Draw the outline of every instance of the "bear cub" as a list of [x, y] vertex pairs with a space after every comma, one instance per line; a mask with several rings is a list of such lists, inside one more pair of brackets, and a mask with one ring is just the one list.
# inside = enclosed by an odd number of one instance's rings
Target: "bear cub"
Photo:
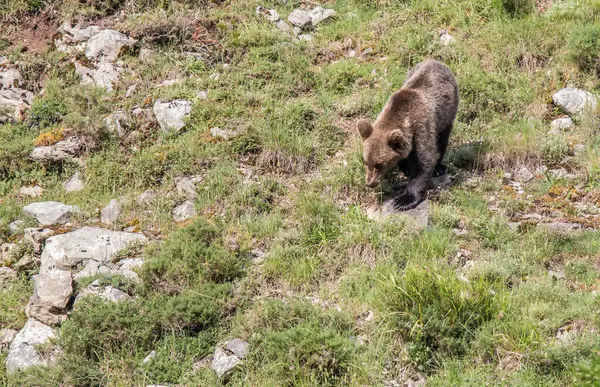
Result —
[[371, 124], [368, 120], [362, 119], [357, 122], [357, 128], [364, 142], [363, 158], [367, 168], [366, 186], [376, 188], [384, 175], [397, 164], [408, 178], [408, 184], [404, 192], [395, 198], [393, 202], [395, 210], [403, 211], [417, 207], [425, 198], [433, 175], [445, 173], [445, 167], [442, 162], [448, 143], [459, 102], [457, 82], [451, 70], [443, 63], [433, 60], [426, 60], [410, 70], [401, 89], [392, 95], [375, 121]]

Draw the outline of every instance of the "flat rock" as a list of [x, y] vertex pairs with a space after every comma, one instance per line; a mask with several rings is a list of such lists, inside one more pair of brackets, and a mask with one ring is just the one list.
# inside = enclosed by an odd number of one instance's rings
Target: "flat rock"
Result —
[[538, 223], [538, 227], [542, 228], [554, 233], [561, 234], [570, 234], [576, 232], [581, 231], [582, 228], [580, 224], [576, 223], [565, 222], [555, 221], [556, 222], [544, 223]]
[[35, 228], [25, 228], [24, 231], [24, 240], [28, 242], [33, 245], [35, 254], [41, 254], [43, 249], [45, 240], [53, 235], [54, 233], [53, 229]]
[[181, 222], [187, 220], [196, 215], [195, 205], [192, 201], [188, 200], [182, 204], [174, 208], [173, 213], [173, 217], [176, 222]]
[[19, 190], [19, 194], [23, 196], [33, 197], [33, 198], [42, 196], [43, 194], [43, 189], [39, 186], [35, 186], [33, 187], [23, 187]]
[[185, 119], [190, 116], [192, 104], [190, 101], [180, 99], [168, 102], [163, 102], [159, 99], [154, 105], [153, 110], [157, 120], [161, 128], [164, 132], [177, 132], [184, 128], [186, 124]]
[[226, 349], [234, 353], [234, 355], [238, 357], [239, 359], [243, 359], [248, 355], [249, 351], [249, 344], [245, 341], [236, 338], [227, 342], [226, 347]]
[[24, 117], [24, 113], [30, 108], [34, 98], [34, 94], [26, 90], [15, 88], [11, 88], [7, 89], [0, 89], [0, 123], [12, 121], [22, 121]]
[[61, 162], [72, 158], [78, 155], [81, 150], [81, 144], [70, 140], [63, 140], [51, 146], [42, 146], [34, 148], [29, 157], [34, 161], [42, 163], [52, 163]]
[[16, 69], [8, 69], [4, 71], [0, 70], [0, 90], [14, 88], [18, 88], [21, 81], [22, 83], [22, 77], [20, 72]]
[[552, 97], [554, 105], [555, 105], [563, 109], [567, 114], [577, 114], [582, 112], [587, 109], [596, 110], [597, 102], [596, 97], [587, 91], [580, 89], [567, 87], [562, 89], [554, 94]]
[[109, 202], [109, 204], [101, 210], [101, 222], [105, 224], [111, 224], [115, 223], [120, 215], [122, 208], [121, 204], [115, 199], [114, 199]]
[[116, 60], [124, 49], [133, 46], [137, 41], [115, 30], [107, 29], [99, 32], [90, 37], [85, 50], [85, 54], [88, 59], [96, 61], [103, 61], [112, 62]]
[[382, 206], [376, 205], [373, 206], [367, 210], [367, 217], [372, 220], [379, 221], [383, 221], [393, 216], [402, 216], [410, 218], [421, 228], [427, 228], [428, 224], [429, 208], [429, 200], [426, 200], [419, 204], [416, 208], [406, 211], [396, 211], [393, 207], [393, 198], [386, 201]]
[[33, 276], [34, 286], [34, 292], [27, 306], [26, 312], [28, 316], [49, 325], [59, 324], [66, 319], [66, 307], [73, 292], [71, 272], [66, 270], [51, 270], [45, 273]]
[[82, 191], [85, 187], [83, 180], [81, 178], [81, 173], [77, 170], [65, 183], [64, 181], [63, 186], [66, 192], [69, 193]]
[[40, 273], [44, 273], [55, 268], [62, 269], [70, 269], [81, 265], [85, 267], [92, 264], [103, 265], [110, 263], [119, 252], [134, 244], [146, 244], [147, 238], [140, 234], [112, 231], [100, 228], [88, 227], [87, 226], [75, 231], [54, 236], [46, 240], [46, 246], [42, 254]]
[[34, 319], [30, 318], [22, 329], [14, 338], [10, 346], [9, 352], [6, 361], [6, 368], [9, 373], [35, 366], [47, 366], [55, 360], [51, 353], [49, 356], [43, 356], [36, 347], [47, 343], [56, 337], [55, 331], [50, 327]]
[[558, 132], [569, 128], [573, 126], [574, 124], [571, 118], [569, 117], [563, 117], [565, 118], [561, 118], [553, 120], [550, 125], [551, 126], [551, 130]]
[[23, 207], [24, 213], [36, 219], [40, 226], [49, 226], [59, 224], [64, 224], [71, 221], [72, 216], [81, 212], [78, 206], [68, 205], [58, 202], [35, 202]]
[[306, 27], [312, 24], [311, 16], [310, 16], [309, 12], [303, 10], [297, 9], [291, 12], [288, 17], [288, 21], [293, 25], [301, 28]]
[[220, 348], [217, 348], [214, 355], [211, 367], [216, 373], [218, 377], [226, 380], [233, 372], [236, 367], [241, 361], [237, 356], [233, 355], [227, 355], [227, 353]]
[[183, 177], [176, 180], [176, 190], [178, 194], [185, 197], [189, 199], [193, 199], [197, 197], [197, 191], [196, 185], [203, 180], [202, 176], [191, 176], [189, 177]]

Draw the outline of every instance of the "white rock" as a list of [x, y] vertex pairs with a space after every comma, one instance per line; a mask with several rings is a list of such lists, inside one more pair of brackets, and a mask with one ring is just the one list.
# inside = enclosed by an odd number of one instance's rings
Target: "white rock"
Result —
[[575, 146], [574, 144], [573, 151], [574, 155], [576, 156], [580, 155], [584, 153], [586, 148], [584, 144], [576, 144]]
[[110, 133], [117, 134], [120, 138], [126, 135], [125, 127], [130, 125], [129, 118], [124, 111], [118, 111], [106, 117], [105, 117], [103, 121], [104, 125]]
[[128, 98], [132, 96], [135, 92], [137, 88], [137, 84], [132, 84], [134, 85], [129, 86], [126, 91], [125, 97]]
[[102, 62], [98, 64], [97, 68], [94, 69], [86, 67], [75, 61], [76, 73], [82, 78], [82, 83], [87, 84], [94, 85], [98, 87], [103, 88], [109, 92], [113, 90], [115, 86], [119, 81], [122, 72], [122, 68], [116, 66], [109, 62]]
[[534, 176], [527, 168], [523, 167], [522, 168], [518, 170], [515, 174], [515, 179], [521, 183], [524, 183], [528, 182], [534, 178]]
[[196, 211], [194, 203], [189, 200], [174, 208], [173, 213], [173, 217], [176, 222], [181, 222], [187, 220], [196, 215]]
[[43, 189], [39, 186], [35, 186], [33, 187], [22, 187], [19, 192], [21, 195], [26, 196], [33, 197], [33, 198], [42, 196], [43, 194]]
[[141, 48], [140, 51], [139, 57], [140, 61], [146, 64], [151, 64], [154, 60], [156, 54], [155, 51], [147, 48]]
[[267, 9], [259, 5], [256, 9], [256, 15], [260, 17], [262, 16], [266, 19], [271, 22], [276, 22], [281, 19], [278, 13], [275, 9]]
[[34, 94], [26, 90], [15, 88], [8, 89], [0, 89], [0, 123], [12, 121], [21, 121], [24, 117], [24, 112], [30, 108], [34, 98]]
[[454, 37], [451, 35], [447, 33], [443, 33], [440, 37], [440, 42], [445, 46], [449, 45], [455, 42], [456, 41]]
[[377, 221], [384, 221], [389, 219], [390, 217], [395, 216], [407, 217], [413, 220], [418, 227], [423, 229], [428, 227], [429, 205], [429, 200], [426, 200], [419, 204], [416, 208], [406, 211], [398, 211], [394, 209], [393, 204], [394, 199], [393, 198], [386, 201], [381, 207], [378, 205], [374, 205], [367, 210], [367, 217], [372, 220]]
[[49, 325], [58, 324], [66, 319], [66, 307], [72, 294], [72, 276], [70, 272], [65, 270], [51, 270], [45, 273], [33, 276], [34, 286], [34, 292], [27, 306], [26, 311], [28, 316]]
[[70, 23], [64, 23], [60, 28], [59, 26], [58, 32], [63, 34], [63, 42], [67, 44], [79, 43], [86, 41], [96, 34], [101, 31], [101, 28], [97, 26], [90, 26], [82, 29], [75, 27], [71, 27]]
[[313, 38], [311, 34], [300, 34], [299, 36], [298, 34], [298, 39], [301, 41], [312, 41]]
[[595, 110], [597, 105], [597, 100], [595, 96], [588, 92], [580, 89], [567, 87], [562, 89], [553, 95], [552, 97], [554, 105], [559, 107], [569, 114], [577, 114], [582, 112], [587, 109]]
[[148, 206], [153, 203], [157, 196], [156, 192], [152, 190], [148, 190], [139, 195], [139, 196], [137, 200], [138, 205], [143, 206]]
[[206, 100], [208, 97], [208, 90], [204, 91], [203, 89], [203, 91], [199, 91], [195, 97], [201, 100]]
[[85, 52], [86, 57], [91, 60], [112, 62], [116, 60], [124, 49], [133, 46], [137, 41], [128, 37], [120, 32], [114, 30], [106, 29], [94, 34], [88, 41]]
[[120, 215], [122, 208], [121, 204], [115, 198], [109, 202], [109, 204], [101, 210], [101, 222], [107, 224], [111, 224], [115, 223]]
[[144, 260], [139, 258], [128, 258], [118, 262], [119, 267], [119, 271], [127, 270], [131, 270], [139, 268], [143, 266]]
[[166, 132], [177, 132], [184, 128], [186, 124], [185, 119], [190, 116], [192, 103], [186, 100], [176, 100], [168, 102], [163, 102], [159, 99], [154, 105], [153, 110], [157, 120], [162, 130]]
[[42, 146], [34, 148], [29, 157], [34, 161], [42, 163], [52, 163], [61, 162], [70, 159], [79, 154], [82, 147], [82, 144], [69, 140], [63, 140], [51, 146]]
[[0, 71], [0, 90], [2, 89], [19, 88], [19, 82], [23, 82], [22, 81], [21, 73], [16, 69], [9, 69], [4, 71]]
[[21, 229], [23, 227], [24, 223], [22, 220], [18, 220], [11, 222], [9, 225], [9, 229], [12, 234], [14, 234], [18, 233]]
[[292, 27], [290, 27], [290, 25], [283, 20], [280, 19], [275, 23], [277, 28], [282, 31], [284, 32], [288, 32], [292, 31]]
[[152, 359], [156, 357], [157, 353], [155, 350], [153, 350], [143, 359], [143, 363], [147, 363], [151, 361]]
[[319, 6], [318, 6], [311, 10], [308, 14], [311, 20], [311, 25], [315, 26], [323, 21], [327, 20], [331, 18], [335, 17], [336, 13], [333, 9], [325, 9]]
[[231, 374], [234, 370], [237, 365], [241, 362], [237, 356], [233, 355], [229, 356], [221, 349], [217, 348], [214, 355], [211, 367], [216, 373], [219, 378], [227, 379]]
[[17, 331], [13, 329], [7, 329], [9, 328], [5, 329], [0, 329], [0, 349], [4, 349], [3, 348], [8, 346], [14, 339], [18, 331]]
[[551, 130], [556, 131], [560, 131], [572, 127], [574, 124], [571, 118], [569, 117], [564, 117], [566, 118], [561, 118], [553, 120], [551, 123]]
[[112, 231], [100, 228], [84, 227], [75, 231], [51, 237], [46, 240], [46, 246], [42, 254], [41, 261], [40, 273], [44, 273], [55, 268], [62, 269], [70, 269], [80, 265], [87, 267], [88, 264], [98, 264], [98, 265], [110, 263], [119, 252], [134, 244], [146, 244], [147, 238], [140, 234]]
[[224, 140], [226, 141], [239, 135], [240, 134], [236, 131], [228, 131], [217, 127], [214, 127], [210, 129], [210, 131], [211, 135], [215, 138], [219, 138]]
[[9, 281], [17, 278], [17, 272], [14, 270], [8, 267], [2, 266], [0, 266], [0, 289], [2, 284]]
[[81, 175], [79, 171], [76, 171], [67, 181], [63, 183], [64, 188], [67, 193], [76, 192], [83, 190], [85, 186], [81, 178]]
[[47, 359], [37, 350], [36, 346], [45, 344], [56, 337], [55, 332], [52, 328], [34, 319], [29, 319], [24, 327], [15, 337], [11, 344], [6, 362], [6, 368], [9, 373], [25, 369], [32, 366], [47, 366], [55, 360], [52, 355]]
[[66, 205], [59, 202], [38, 202], [36, 203], [31, 203], [23, 208], [24, 213], [36, 219], [41, 226], [49, 226], [57, 224], [64, 224], [70, 222], [73, 215], [81, 212], [78, 206]]
[[226, 347], [226, 349], [234, 353], [234, 355], [238, 357], [239, 359], [243, 359], [248, 355], [249, 351], [249, 344], [245, 341], [236, 338], [227, 342]]
[[300, 27], [300, 28], [308, 26], [312, 24], [311, 16], [308, 12], [298, 9], [297, 9], [290, 13], [288, 17], [289, 22], [296, 26]]
[[581, 225], [577, 223], [574, 223], [557, 221], [556, 222], [546, 223], [538, 223], [538, 227], [542, 228], [554, 233], [559, 234], [565, 235], [580, 231], [581, 229]]

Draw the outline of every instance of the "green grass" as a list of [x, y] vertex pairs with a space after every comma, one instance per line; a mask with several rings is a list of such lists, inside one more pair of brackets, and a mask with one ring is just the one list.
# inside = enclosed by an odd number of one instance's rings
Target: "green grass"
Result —
[[[12, 266], [27, 250], [19, 234], [11, 235], [8, 224], [23, 217], [21, 207], [34, 201], [55, 200], [80, 206], [89, 216], [74, 220], [74, 227], [93, 223], [99, 209], [116, 197], [123, 199], [123, 212], [114, 230], [134, 226], [153, 240], [147, 247], [126, 254], [145, 259], [138, 284], [119, 276], [101, 275], [75, 283], [78, 291], [96, 279], [127, 292], [133, 299], [115, 305], [92, 297], [78, 301], [58, 331], [63, 357], [52, 367], [7, 375], [4, 365], [7, 349], [0, 349], [0, 385], [15, 386], [218, 385], [209, 363], [216, 344], [239, 336], [250, 344], [250, 353], [228, 383], [237, 386], [388, 385], [422, 375], [431, 386], [517, 385], [522, 386], [597, 385], [599, 376], [598, 233], [594, 230], [565, 237], [524, 224], [516, 229], [512, 223], [533, 212], [551, 219], [596, 225], [600, 163], [597, 114], [574, 117], [575, 127], [559, 134], [548, 134], [551, 120], [563, 114], [551, 105], [551, 95], [568, 84], [599, 94], [598, 30], [599, 4], [595, 0], [557, 1], [543, 14], [532, 0], [327, 1], [322, 5], [336, 9], [337, 17], [312, 29], [312, 42], [297, 42], [254, 13], [257, 5], [277, 9], [283, 20], [302, 2], [202, 1], [105, 1], [71, 2], [0, 0], [0, 55], [8, 55], [24, 75], [23, 87], [38, 93], [24, 122], [0, 124], [0, 243], [14, 242], [20, 244], [4, 265]], [[428, 228], [419, 230], [403, 219], [375, 223], [366, 216], [366, 208], [382, 198], [365, 187], [361, 143], [354, 126], [358, 118], [375, 119], [391, 93], [401, 86], [410, 67], [428, 57], [446, 62], [458, 79], [461, 101], [446, 159], [455, 178], [453, 186], [431, 197]], [[91, 24], [121, 14], [113, 27], [140, 40], [140, 46], [155, 50], [154, 60], [142, 63], [135, 48], [121, 57], [127, 70], [114, 93], [80, 84], [67, 55], [51, 51], [37, 54], [21, 49], [12, 32], [25, 17], [43, 17], [50, 8], [57, 24], [74, 17]], [[123, 137], [108, 133], [101, 120], [115, 111], [150, 107], [158, 99], [186, 98], [194, 103], [187, 127], [179, 134], [163, 134], [151, 118], [132, 117]], [[19, 273], [19, 279], [0, 285], [0, 328], [21, 328], [26, 320], [24, 309], [31, 293], [32, 270]], [[86, 144], [80, 160], [47, 167], [27, 158], [34, 146], [72, 136]], [[199, 216], [182, 224], [173, 223], [172, 209], [187, 199], [175, 192], [177, 177], [200, 176], [194, 201]], [[525, 192], [520, 196], [503, 176], [526, 165], [532, 172], [541, 164], [578, 174], [573, 181], [545, 174], [521, 185]], [[83, 177], [85, 190], [67, 194], [62, 184], [78, 170]], [[226, 142], [211, 137], [212, 127], [238, 131], [239, 136]], [[139, 206], [135, 199], [148, 188], [157, 192], [157, 199], [149, 206]], [[18, 190], [37, 184], [45, 190], [41, 198], [22, 197]], [[182, 52], [207, 48], [207, 60], [188, 59]], [[446, 47], [439, 42], [439, 31], [446, 28], [457, 40]], [[170, 78], [183, 81], [171, 86], [157, 86]], [[153, 349], [158, 355], [148, 363], [141, 362]], [[574, 144], [582, 144], [584, 151], [575, 156]], [[135, 83], [136, 91], [127, 98], [126, 89]], [[208, 90], [207, 99], [196, 98], [200, 90]], [[552, 279], [548, 271], [565, 274]]]

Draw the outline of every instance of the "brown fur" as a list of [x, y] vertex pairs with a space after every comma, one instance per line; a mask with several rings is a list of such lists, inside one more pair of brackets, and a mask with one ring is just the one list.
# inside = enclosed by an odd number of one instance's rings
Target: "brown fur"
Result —
[[384, 108], [373, 124], [364, 119], [357, 122], [357, 128], [364, 142], [364, 161], [367, 167], [366, 185], [375, 188], [387, 172], [398, 164], [410, 180], [406, 191], [395, 199], [395, 207], [400, 210], [406, 210], [415, 207], [424, 200], [431, 178], [436, 171], [441, 172], [444, 168], [442, 162], [458, 106], [458, 87], [452, 72], [442, 63], [432, 60], [427, 60], [417, 65], [410, 71], [402, 88], [391, 96]]

